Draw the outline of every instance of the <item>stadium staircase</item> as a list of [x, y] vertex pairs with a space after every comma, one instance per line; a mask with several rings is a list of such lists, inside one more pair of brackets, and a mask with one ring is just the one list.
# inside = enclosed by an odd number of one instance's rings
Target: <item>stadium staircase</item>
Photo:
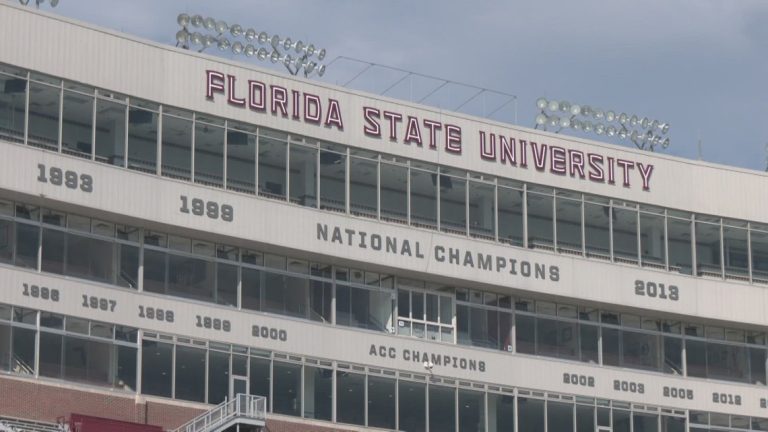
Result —
[[53, 423], [38, 422], [18, 419], [0, 418], [0, 432], [64, 432], [67, 430], [64, 426]]
[[231, 400], [226, 400], [219, 405], [191, 420], [172, 432], [260, 432], [264, 430], [266, 419], [266, 398], [262, 396], [239, 394]]

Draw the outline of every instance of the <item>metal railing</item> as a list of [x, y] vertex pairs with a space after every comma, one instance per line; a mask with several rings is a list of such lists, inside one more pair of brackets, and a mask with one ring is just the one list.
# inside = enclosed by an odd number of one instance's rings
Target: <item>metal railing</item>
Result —
[[236, 420], [241, 420], [245, 423], [260, 425], [264, 425], [266, 420], [266, 398], [262, 396], [239, 394], [231, 400], [226, 400], [206, 413], [202, 414], [176, 429], [172, 432], [218, 432], [221, 427], [230, 425]]
[[34, 421], [30, 420], [7, 418], [0, 418], [0, 432], [61, 432], [66, 430], [63, 426], [52, 423]]

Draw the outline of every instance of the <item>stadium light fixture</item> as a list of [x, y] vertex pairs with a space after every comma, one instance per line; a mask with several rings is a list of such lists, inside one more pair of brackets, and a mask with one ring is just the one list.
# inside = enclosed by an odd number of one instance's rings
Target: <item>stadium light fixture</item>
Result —
[[178, 15], [177, 22], [181, 28], [176, 34], [177, 45], [185, 49], [190, 49], [194, 48], [201, 52], [210, 47], [215, 46], [222, 51], [230, 51], [236, 55], [242, 55], [246, 57], [254, 57], [261, 61], [269, 61], [274, 64], [280, 62], [293, 76], [303, 72], [305, 78], [315, 73], [319, 76], [323, 76], [326, 70], [326, 65], [318, 63], [326, 58], [326, 49], [318, 49], [312, 44], [308, 44], [300, 40], [295, 41], [288, 37], [283, 38], [278, 35], [270, 35], [264, 31], [258, 32], [253, 28], [246, 28], [239, 24], [228, 25], [225, 21], [217, 20], [211, 17], [204, 17], [198, 14], [192, 15], [183, 13]]
[[[59, 1], [60, 0], [48, 0], [51, 7], [54, 8], [58, 5]], [[42, 3], [43, 4], [44, 4], [46, 0], [35, 0], [35, 4], [38, 9]], [[26, 6], [30, 3], [30, 0], [19, 0], [19, 4]]]
[[585, 105], [572, 104], [566, 101], [548, 100], [540, 97], [536, 102], [539, 113], [535, 119], [535, 128], [545, 130], [553, 129], [557, 133], [564, 129], [570, 129], [612, 137], [617, 137], [622, 140], [629, 139], [640, 149], [653, 151], [659, 146], [664, 149], [668, 148], [671, 140], [667, 136], [670, 127], [668, 123], [628, 114], [623, 112], [619, 113], [611, 110], [603, 110]]

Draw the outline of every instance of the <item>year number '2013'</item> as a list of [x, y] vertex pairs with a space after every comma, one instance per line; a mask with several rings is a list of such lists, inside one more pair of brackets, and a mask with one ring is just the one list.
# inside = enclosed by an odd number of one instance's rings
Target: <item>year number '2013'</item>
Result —
[[644, 296], [661, 299], [675, 301], [679, 300], [679, 289], [677, 286], [673, 285], [666, 286], [665, 284], [652, 282], [646, 282], [642, 280], [635, 280], [635, 294], [639, 296]]

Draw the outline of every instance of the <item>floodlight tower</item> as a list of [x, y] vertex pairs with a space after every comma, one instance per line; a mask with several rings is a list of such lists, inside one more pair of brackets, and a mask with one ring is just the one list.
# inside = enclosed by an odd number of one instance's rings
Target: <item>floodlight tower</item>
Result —
[[669, 132], [669, 123], [651, 120], [647, 117], [641, 117], [624, 113], [617, 114], [611, 110], [605, 111], [585, 105], [572, 104], [566, 101], [548, 100], [544, 98], [539, 98], [536, 103], [540, 111], [535, 120], [537, 129], [557, 128], [555, 134], [566, 128], [612, 137], [617, 136], [621, 139], [630, 139], [639, 149], [654, 151], [656, 147], [660, 146], [664, 149], [668, 148], [670, 144], [669, 138], [664, 136]]
[[[177, 21], [181, 28], [176, 35], [177, 45], [185, 49], [189, 49], [193, 46], [201, 52], [215, 44], [222, 51], [230, 50], [233, 54], [256, 58], [262, 61], [268, 60], [274, 63], [281, 62], [292, 75], [296, 75], [301, 71], [306, 78], [313, 73], [323, 77], [327, 65], [318, 63], [326, 58], [326, 49], [318, 49], [312, 44], [307, 44], [300, 40], [294, 41], [288, 37], [282, 38], [278, 35], [270, 35], [264, 31], [258, 32], [253, 28], [246, 28], [238, 24], [229, 25], [224, 21], [198, 15], [191, 15], [183, 13], [178, 16]], [[261, 47], [258, 48], [254, 45], [266, 45]], [[312, 58], [316, 56], [317, 62]]]

